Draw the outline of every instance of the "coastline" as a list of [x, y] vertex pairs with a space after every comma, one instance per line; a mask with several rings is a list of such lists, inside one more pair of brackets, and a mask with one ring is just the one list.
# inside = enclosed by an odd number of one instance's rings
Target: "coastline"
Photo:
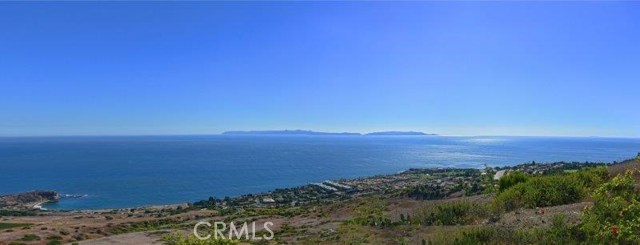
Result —
[[[135, 208], [109, 209], [56, 210], [20, 212], [5, 212], [3, 217], [7, 223], [24, 224], [29, 227], [0, 233], [0, 241], [18, 241], [24, 237], [33, 234], [42, 238], [56, 237], [65, 242], [94, 242], [109, 239], [120, 239], [124, 242], [131, 242], [143, 237], [160, 245], [170, 232], [182, 232], [193, 229], [193, 225], [201, 221], [243, 222], [249, 220], [257, 222], [257, 228], [266, 222], [273, 222], [273, 229], [279, 232], [277, 237], [279, 242], [295, 244], [308, 230], [320, 238], [332, 240], [324, 235], [343, 233], [338, 227], [369, 227], [358, 223], [352, 223], [360, 220], [362, 210], [381, 210], [386, 218], [383, 224], [396, 224], [383, 229], [408, 228], [415, 229], [414, 225], [404, 224], [410, 213], [413, 218], [425, 207], [455, 202], [478, 203], [485, 204], [495, 199], [495, 172], [521, 171], [533, 176], [544, 176], [570, 173], [574, 170], [592, 166], [607, 166], [611, 169], [618, 166], [607, 163], [577, 163], [557, 162], [553, 163], [531, 163], [512, 166], [480, 169], [447, 168], [409, 169], [400, 173], [322, 182], [295, 187], [225, 198], [211, 198], [191, 203], [164, 205], [152, 205]], [[510, 226], [533, 225], [543, 226], [552, 223], [551, 216], [540, 217], [535, 210], [521, 211], [536, 222], [517, 218], [523, 215], [517, 213], [509, 213], [493, 224]], [[546, 208], [548, 214], [572, 212], [571, 219], [576, 221], [585, 203]], [[427, 225], [421, 232], [428, 233], [433, 232]], [[475, 225], [485, 227], [484, 221]]]
[[[273, 206], [277, 207], [301, 205], [319, 201], [330, 201], [342, 199], [346, 199], [393, 190], [400, 190], [407, 187], [419, 185], [425, 179], [412, 179], [408, 177], [412, 174], [431, 174], [441, 172], [469, 171], [481, 175], [486, 174], [488, 169], [499, 175], [510, 169], [521, 169], [533, 174], [540, 174], [558, 167], [566, 168], [566, 164], [573, 166], [569, 168], [577, 168], [588, 165], [601, 164], [610, 164], [608, 163], [576, 162], [554, 162], [552, 163], [532, 163], [483, 169], [461, 168], [413, 168], [390, 174], [382, 174], [353, 178], [346, 178], [330, 180], [284, 188], [275, 188], [264, 192], [250, 193], [223, 198], [215, 197], [187, 202], [164, 204], [155, 204], [117, 208], [107, 208], [57, 209], [47, 208], [43, 205], [52, 201], [46, 201], [37, 203], [32, 207], [41, 211], [56, 212], [68, 212], [87, 213], [121, 211], [126, 211], [132, 209], [153, 209], [151, 210], [186, 208], [213, 201], [217, 207], [228, 207], [247, 206], [266, 207]], [[292, 197], [294, 192], [299, 196], [307, 194], [317, 197], [317, 199], [301, 197]], [[277, 196], [288, 196], [291, 200], [286, 201], [273, 199]], [[452, 184], [450, 180], [445, 179], [433, 185]]]
[[46, 201], [44, 202], [40, 202], [35, 204], [32, 208], [35, 209], [42, 211], [48, 211], [48, 209], [43, 207], [42, 205], [50, 201]]
[[[67, 210], [127, 208], [192, 202], [212, 196], [220, 198], [267, 192], [280, 188], [292, 188], [319, 181], [397, 173], [413, 167], [421, 168], [442, 167], [481, 168], [486, 163], [496, 166], [510, 165], [534, 160], [542, 162], [566, 160], [614, 161], [636, 153], [640, 141], [565, 139], [544, 140], [536, 139], [493, 138], [411, 137], [355, 137], [348, 139], [328, 137], [224, 137], [216, 135], [209, 137], [154, 137], [88, 138], [20, 139], [16, 152], [25, 152], [24, 156], [10, 156], [7, 171], [0, 171], [0, 179], [29, 179], [29, 184], [13, 181], [0, 186], [0, 193], [14, 193], [40, 187], [54, 188], [62, 193], [79, 194], [89, 194], [89, 197], [76, 200], [65, 199], [56, 204], [44, 204], [43, 208]], [[54, 166], [38, 159], [34, 148], [49, 151], [57, 144], [64, 145], [50, 159], [61, 164]], [[570, 150], [585, 144], [594, 145], [594, 148], [581, 151], [579, 155], [572, 155]], [[35, 170], [26, 172], [15, 171], [22, 165], [32, 166]], [[48, 178], [47, 174], [56, 169], [64, 169], [54, 178]], [[94, 161], [108, 163], [91, 166], [81, 163]], [[518, 146], [524, 150], [512, 151], [506, 145]], [[114, 174], [121, 174], [127, 177], [119, 178]], [[233, 172], [237, 168], [248, 171]], [[543, 155], [535, 152], [542, 151], [548, 153]], [[189, 163], [180, 166], [176, 162]], [[94, 176], [100, 181], [92, 181]], [[38, 142], [46, 143], [39, 147]], [[61, 183], [58, 179], [68, 180]]]

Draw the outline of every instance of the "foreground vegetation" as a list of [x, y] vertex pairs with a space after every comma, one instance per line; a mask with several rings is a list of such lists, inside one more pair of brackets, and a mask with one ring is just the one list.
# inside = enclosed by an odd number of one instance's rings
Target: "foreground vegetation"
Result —
[[[482, 179], [473, 186], [460, 184], [457, 188], [446, 190], [450, 193], [458, 192], [475, 195], [486, 193], [478, 199], [459, 198], [431, 201], [427, 200], [447, 197], [437, 189], [429, 189], [424, 186], [397, 191], [400, 195], [425, 203], [406, 211], [394, 211], [390, 200], [399, 196], [391, 192], [384, 196], [374, 196], [361, 198], [347, 205], [351, 211], [351, 218], [339, 224], [337, 229], [312, 235], [303, 235], [306, 229], [286, 227], [296, 237], [295, 244], [356, 244], [361, 243], [412, 244], [640, 244], [640, 197], [636, 191], [637, 170], [628, 168], [625, 172], [609, 173], [611, 169], [606, 166], [597, 166], [568, 171], [557, 171], [544, 175], [532, 175], [517, 171], [510, 172], [498, 181], [493, 182], [489, 179]], [[536, 210], [532, 220], [547, 219], [548, 223], [534, 224], [527, 226], [514, 226], [502, 221], [508, 216], [527, 218], [521, 214], [522, 210]], [[582, 203], [577, 217], [570, 218], [561, 211], [557, 211], [552, 215], [545, 215], [545, 208], [562, 207]], [[173, 235], [165, 241], [170, 244], [199, 244], [191, 238]], [[272, 243], [291, 243], [292, 241], [277, 240]], [[327, 212], [336, 212], [333, 208]], [[222, 244], [213, 242], [208, 244]]]
[[499, 191], [493, 207], [504, 211], [511, 211], [520, 208], [532, 208], [553, 206], [574, 203], [580, 201], [589, 196], [590, 192], [608, 179], [608, 173], [606, 167], [595, 167], [573, 172], [569, 174], [564, 174], [536, 177], [529, 177], [517, 172], [508, 175], [504, 177], [504, 182], [501, 178]]
[[237, 241], [220, 239], [213, 239], [201, 240], [197, 238], [193, 235], [188, 235], [188, 236], [178, 233], [171, 233], [162, 237], [167, 245], [232, 245], [237, 244]]
[[[379, 182], [385, 185], [377, 191], [362, 195], [351, 193], [350, 199], [334, 198], [317, 203], [295, 204], [277, 203], [273, 205], [233, 205], [232, 199], [219, 199], [213, 198], [192, 204], [173, 207], [143, 208], [84, 213], [52, 213], [25, 211], [5, 211], [0, 224], [1, 235], [16, 244], [25, 243], [69, 243], [127, 233], [124, 237], [137, 236], [151, 243], [160, 239], [167, 244], [402, 244], [634, 244], [640, 244], [640, 200], [635, 187], [640, 181], [640, 161], [632, 161], [631, 165], [579, 164], [562, 164], [537, 166], [530, 164], [498, 169], [500, 171], [509, 170], [498, 180], [494, 180], [494, 170], [412, 170], [400, 175], [361, 180], [365, 184], [370, 180], [370, 190], [375, 190]], [[259, 241], [201, 240], [189, 235], [195, 222], [203, 220], [241, 223], [274, 221], [274, 241]], [[103, 224], [98, 220], [104, 220], [104, 226], [84, 226], [88, 224]], [[302, 193], [310, 193], [305, 189], [296, 190]], [[48, 222], [59, 219], [60, 223]]]
[[[535, 228], [518, 230], [495, 226], [486, 226], [463, 229], [460, 233], [449, 235], [450, 241], [435, 241], [435, 243], [472, 244], [638, 244], [640, 240], [640, 207], [639, 196], [635, 190], [635, 183], [632, 177], [633, 172], [629, 171], [622, 175], [618, 175], [599, 185], [587, 196], [594, 201], [584, 211], [581, 222], [576, 225], [571, 225], [566, 222], [563, 215], [554, 216], [552, 226], [545, 228]], [[544, 195], [539, 195], [540, 200], [521, 199], [523, 206], [539, 204], [551, 205], [564, 204], [571, 201], [578, 201], [579, 193], [590, 190], [590, 186], [602, 181], [603, 174], [602, 169], [592, 169], [584, 171], [578, 171], [578, 175], [543, 177], [533, 179], [514, 186], [499, 195], [494, 204], [502, 205], [507, 197], [518, 199], [522, 197], [515, 193], [527, 196], [527, 192], [537, 193], [549, 187], [547, 182], [561, 185], [557, 189], [568, 189], [572, 190], [565, 195], [552, 189]], [[584, 176], [592, 178], [590, 182], [580, 182]]]
[[0, 223], [0, 230], [10, 229], [15, 228], [27, 227], [32, 225], [33, 224], [23, 223]]

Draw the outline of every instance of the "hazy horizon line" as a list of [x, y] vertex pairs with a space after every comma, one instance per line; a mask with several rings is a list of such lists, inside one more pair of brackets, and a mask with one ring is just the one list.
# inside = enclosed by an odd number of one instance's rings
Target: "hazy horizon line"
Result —
[[[563, 138], [613, 138], [636, 139], [640, 139], [640, 136], [612, 136], [590, 135], [523, 135], [515, 134], [511, 135], [507, 134], [450, 134], [428, 133], [424, 135], [367, 135], [367, 133], [357, 132], [351, 132], [347, 131], [343, 132], [328, 132], [322, 131], [304, 130], [307, 131], [331, 133], [327, 135], [303, 135], [289, 134], [285, 135], [267, 134], [253, 134], [256, 136], [346, 136], [356, 137], [359, 136], [372, 136], [376, 137], [395, 136], [424, 137], [518, 137]], [[68, 137], [148, 137], [177, 136], [251, 136], [252, 134], [237, 134], [238, 135], [230, 134], [225, 135], [224, 132], [229, 132], [227, 131], [216, 133], [154, 133], [146, 134], [142, 133], [138, 134], [58, 134], [8, 135], [0, 135], [0, 138], [25, 138]], [[255, 131], [285, 131], [283, 130], [248, 130], [244, 132]], [[392, 132], [390, 131], [373, 131], [368, 133], [379, 132]], [[340, 133], [355, 133], [351, 134], [340, 135]], [[410, 132], [408, 131], [396, 131], [399, 132]], [[420, 131], [411, 131], [414, 132], [422, 132]], [[229, 130], [233, 132], [237, 130]]]

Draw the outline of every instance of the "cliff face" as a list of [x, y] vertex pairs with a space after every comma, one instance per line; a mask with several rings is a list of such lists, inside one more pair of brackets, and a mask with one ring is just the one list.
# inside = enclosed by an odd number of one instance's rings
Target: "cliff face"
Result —
[[54, 191], [32, 191], [30, 192], [20, 193], [16, 194], [12, 194], [0, 196], [0, 208], [18, 209], [31, 208], [33, 204], [40, 203], [50, 201], [55, 201], [59, 199], [59, 194]]

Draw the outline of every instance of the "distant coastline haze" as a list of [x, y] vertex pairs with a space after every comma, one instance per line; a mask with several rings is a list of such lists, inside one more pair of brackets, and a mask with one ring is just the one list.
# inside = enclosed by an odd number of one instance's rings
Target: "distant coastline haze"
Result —
[[421, 132], [411, 131], [386, 131], [366, 133], [342, 132], [320, 132], [309, 130], [251, 130], [249, 131], [226, 131], [221, 134], [226, 135], [302, 135], [311, 136], [334, 135], [340, 135], [345, 136], [350, 135], [354, 136], [354, 135], [387, 136], [434, 136], [438, 134], [429, 134]]

